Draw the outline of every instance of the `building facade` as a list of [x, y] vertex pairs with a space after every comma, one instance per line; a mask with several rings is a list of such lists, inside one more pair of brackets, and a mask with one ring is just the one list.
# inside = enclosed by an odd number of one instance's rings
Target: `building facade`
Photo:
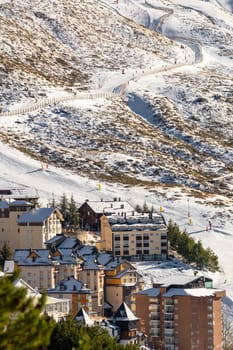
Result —
[[121, 216], [117, 216], [113, 215], [108, 217], [104, 215], [101, 218], [101, 226], [102, 248], [104, 248], [108, 251], [112, 251], [114, 256], [120, 256], [132, 260], [166, 260], [168, 253], [167, 232], [167, 228], [163, 216], [160, 214], [155, 213], [151, 214], [142, 214], [134, 213], [134, 215], [129, 216], [125, 215]]
[[181, 284], [160, 285], [140, 292], [135, 295], [136, 309], [136, 314], [140, 319], [140, 331], [144, 332], [148, 337], [148, 342], [151, 347], [162, 350], [222, 350], [221, 303], [221, 298], [225, 295], [225, 291], [205, 287], [211, 283], [205, 284], [202, 277], [198, 277], [191, 283], [191, 281]]
[[52, 208], [35, 208], [35, 205], [24, 200], [16, 200], [12, 202], [0, 201], [0, 247], [5, 243], [9, 246], [12, 253], [14, 253], [15, 249], [21, 249], [34, 248], [36, 249], [45, 248], [44, 242], [53, 236], [60, 233], [62, 229], [61, 222], [63, 219], [59, 210]]

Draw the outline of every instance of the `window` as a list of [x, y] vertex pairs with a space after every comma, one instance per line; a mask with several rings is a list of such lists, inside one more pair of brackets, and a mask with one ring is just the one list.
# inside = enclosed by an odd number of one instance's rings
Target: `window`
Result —
[[128, 235], [124, 235], [123, 238], [124, 241], [128, 241], [129, 239]]
[[136, 247], [142, 247], [142, 242], [138, 242], [140, 243], [136, 243]]
[[120, 236], [115, 236], [115, 241], [120, 241]]
[[123, 255], [129, 255], [129, 250], [123, 250]]
[[149, 254], [149, 250], [145, 250], [144, 248], [144, 254]]
[[140, 235], [141, 236], [137, 235], [136, 238], [137, 241], [142, 240], [142, 236]]
[[144, 243], [144, 247], [149, 247], [149, 243], [145, 242]]
[[115, 255], [120, 255], [120, 251], [119, 250], [115, 250]]

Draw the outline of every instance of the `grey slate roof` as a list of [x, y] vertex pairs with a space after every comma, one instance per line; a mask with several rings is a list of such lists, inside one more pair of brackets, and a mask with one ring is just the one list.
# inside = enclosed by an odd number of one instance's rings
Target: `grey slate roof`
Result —
[[49, 289], [48, 292], [49, 294], [54, 293], [54, 294], [59, 293], [65, 293], [69, 294], [76, 293], [83, 294], [87, 294], [91, 293], [91, 290], [85, 286], [82, 282], [72, 277], [69, 277], [69, 278], [65, 280], [59, 281], [55, 288]]
[[16, 221], [19, 223], [42, 223], [53, 213], [55, 209], [53, 208], [37, 208], [39, 209], [34, 209], [30, 210], [30, 212], [20, 215], [19, 219]]
[[[61, 254], [61, 258], [60, 256], [53, 256], [51, 255], [51, 251], [48, 249], [36, 249], [38, 250], [33, 249], [33, 250], [28, 249], [22, 250], [24, 249], [16, 249], [15, 252], [14, 257], [14, 261], [20, 266], [28, 266], [32, 265], [34, 266], [60, 264], [60, 265], [65, 264], [72, 264], [74, 265], [78, 263], [76, 256], [74, 256], [71, 249], [70, 250], [68, 249], [60, 250]], [[33, 251], [37, 255], [36, 259], [29, 258], [29, 256]]]
[[18, 206], [33, 206], [33, 204], [25, 200], [15, 200], [9, 203], [9, 207]]
[[151, 297], [156, 297], [160, 295], [160, 289], [158, 288], [148, 288], [150, 289], [146, 289], [138, 292], [137, 294], [141, 294], [150, 296]]
[[87, 256], [89, 257], [85, 257], [84, 263], [83, 266], [83, 270], [98, 270], [100, 269], [100, 265], [97, 264], [97, 261], [95, 256]]
[[113, 256], [111, 254], [107, 253], [100, 253], [97, 257], [98, 263], [102, 265], [106, 265], [107, 264], [113, 260]]
[[9, 203], [7, 201], [3, 200], [1, 200], [0, 203], [0, 209], [5, 209], [9, 208]]
[[77, 249], [77, 253], [81, 256], [92, 255], [96, 252], [96, 248], [95, 246], [85, 245], [86, 246], [81, 246], [81, 247]]
[[89, 316], [83, 308], [81, 308], [78, 312], [74, 319], [77, 321], [81, 321], [84, 325], [89, 326], [95, 325], [94, 324], [94, 322]]
[[67, 237], [66, 238], [63, 242], [62, 241], [59, 245], [59, 247], [60, 249], [67, 248], [73, 249], [74, 248], [78, 245], [80, 244], [80, 242], [77, 238]]
[[[176, 275], [177, 274], [166, 277], [165, 277], [157, 281], [156, 284], [159, 284], [163, 286], [164, 287], [168, 287], [172, 285], [178, 285], [183, 286], [181, 285], [186, 285], [189, 283], [194, 282], [200, 279], [203, 276], [198, 276], [194, 277], [193, 275], [186, 274]], [[206, 278], [211, 281], [213, 281], [209, 278]]]
[[125, 302], [123, 302], [118, 309], [115, 314], [113, 318], [114, 320], [119, 321], [137, 321], [138, 319], [129, 308]]

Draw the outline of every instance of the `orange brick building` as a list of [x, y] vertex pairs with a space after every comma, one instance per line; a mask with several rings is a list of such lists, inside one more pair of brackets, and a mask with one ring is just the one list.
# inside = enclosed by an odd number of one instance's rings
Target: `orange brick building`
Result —
[[140, 292], [135, 295], [136, 309], [136, 315], [140, 320], [140, 331], [145, 333], [148, 337], [148, 343], [153, 349], [166, 350], [222, 350], [222, 331], [221, 298], [225, 295], [225, 291], [211, 288], [210, 283], [210, 279], [206, 282], [204, 277], [199, 277], [182, 283], [170, 284], [158, 285], [154, 287]]

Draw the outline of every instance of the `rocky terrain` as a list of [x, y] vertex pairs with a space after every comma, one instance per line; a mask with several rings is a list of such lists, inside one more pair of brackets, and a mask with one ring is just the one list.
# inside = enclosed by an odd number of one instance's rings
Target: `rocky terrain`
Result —
[[[2, 115], [0, 119], [1, 126], [0, 139], [28, 154], [33, 158], [68, 169], [91, 178], [131, 185], [143, 185], [149, 188], [165, 185], [185, 187], [197, 196], [204, 196], [217, 193], [232, 198], [233, 181], [231, 177], [233, 168], [232, 119], [232, 71], [233, 47], [232, 14], [221, 8], [213, 18], [212, 8], [206, 7], [206, 11], [164, 1], [159, 2], [160, 10], [154, 4], [127, 1], [117, 8], [114, 4], [91, 0], [73, 1], [36, 1], [0, 1], [1, 60], [0, 65], [0, 98], [3, 111], [25, 104], [30, 105], [45, 97], [96, 90], [111, 91], [126, 82], [123, 97], [116, 96], [109, 99], [92, 99], [81, 101], [62, 102], [46, 106], [36, 111], [12, 117]], [[164, 20], [159, 22], [165, 12], [163, 5], [172, 9]], [[174, 27], [174, 17], [181, 25]], [[160, 34], [153, 30], [159, 24]]]

